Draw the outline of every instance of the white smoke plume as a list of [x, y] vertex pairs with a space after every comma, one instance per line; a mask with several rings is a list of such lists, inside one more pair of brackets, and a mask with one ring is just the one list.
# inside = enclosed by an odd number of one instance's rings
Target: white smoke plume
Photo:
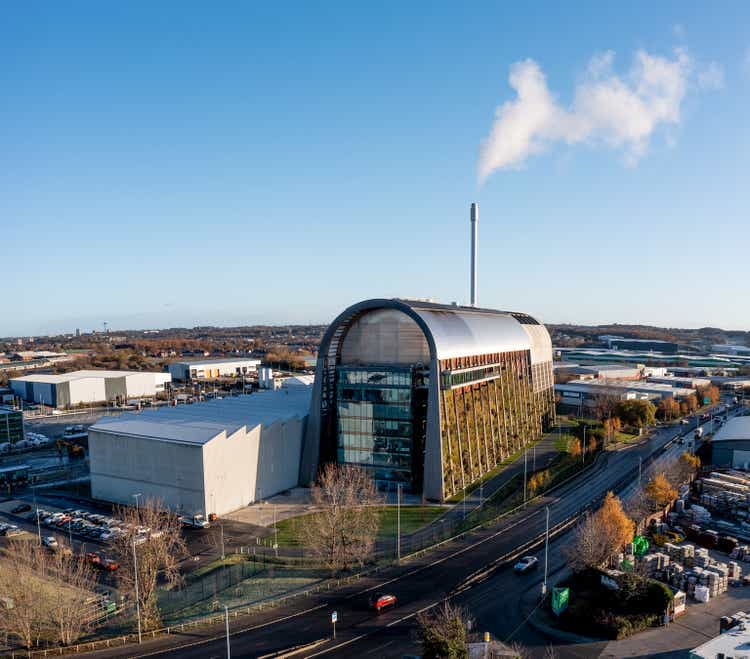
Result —
[[[671, 58], [650, 55], [644, 51], [637, 52], [630, 70], [623, 78], [613, 71], [614, 52], [610, 51], [592, 57], [586, 72], [576, 86], [570, 108], [563, 108], [550, 91], [544, 73], [536, 62], [530, 59], [518, 62], [511, 66], [509, 81], [517, 96], [497, 107], [491, 132], [481, 143], [478, 167], [479, 181], [484, 182], [495, 170], [519, 168], [530, 156], [542, 152], [554, 143], [601, 145], [622, 151], [627, 164], [634, 165], [647, 151], [652, 134], [661, 125], [680, 124], [682, 104], [695, 73], [695, 66], [686, 51], [678, 49]], [[698, 74], [697, 88], [720, 87], [721, 69], [713, 63], [702, 77]]]

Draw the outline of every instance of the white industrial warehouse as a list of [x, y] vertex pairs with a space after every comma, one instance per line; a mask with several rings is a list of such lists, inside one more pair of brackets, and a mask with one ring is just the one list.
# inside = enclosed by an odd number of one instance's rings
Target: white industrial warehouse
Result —
[[153, 397], [165, 390], [165, 386], [172, 381], [170, 373], [154, 372], [94, 370], [82, 370], [63, 374], [37, 374], [11, 379], [9, 383], [15, 395], [24, 400], [61, 409], [83, 404], [91, 404], [136, 398]]
[[208, 380], [223, 377], [236, 377], [256, 372], [257, 368], [261, 363], [260, 359], [244, 358], [223, 358], [216, 359], [174, 362], [168, 365], [169, 372], [175, 380], [183, 381], [196, 380]]
[[92, 497], [112, 502], [133, 503], [135, 494], [159, 499], [172, 510], [187, 514], [224, 514], [298, 485], [303, 436], [309, 410], [312, 386], [294, 386], [274, 391], [267, 391], [191, 405], [125, 414], [119, 417], [104, 417], [88, 430]]

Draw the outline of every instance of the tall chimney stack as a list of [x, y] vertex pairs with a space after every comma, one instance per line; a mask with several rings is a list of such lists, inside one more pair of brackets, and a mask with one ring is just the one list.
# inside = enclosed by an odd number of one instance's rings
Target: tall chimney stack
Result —
[[470, 212], [471, 234], [471, 257], [470, 290], [470, 304], [473, 308], [477, 306], [477, 258], [478, 240], [477, 236], [478, 226], [478, 204], [472, 202]]

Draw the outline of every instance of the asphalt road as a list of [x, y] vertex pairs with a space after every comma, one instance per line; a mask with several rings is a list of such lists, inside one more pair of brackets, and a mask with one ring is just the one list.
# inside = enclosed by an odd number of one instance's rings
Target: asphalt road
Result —
[[[355, 656], [400, 657], [414, 648], [412, 633], [414, 614], [459, 591], [459, 599], [480, 610], [480, 622], [500, 638], [505, 638], [520, 623], [518, 602], [523, 590], [506, 565], [491, 566], [505, 557], [510, 557], [531, 539], [542, 535], [545, 528], [545, 506], [549, 506], [552, 527], [600, 501], [615, 484], [624, 487], [637, 479], [639, 458], [645, 462], [688, 427], [674, 426], [659, 429], [644, 443], [626, 450], [601, 454], [596, 466], [573, 481], [562, 486], [533, 507], [510, 516], [497, 526], [460, 538], [400, 567], [386, 569], [375, 577], [367, 578], [327, 595], [316, 595], [258, 616], [230, 620], [233, 657], [256, 657], [324, 639], [329, 639], [314, 651], [303, 652], [301, 656]], [[138, 653], [131, 647], [94, 654], [107, 657], [124, 656], [222, 657], [226, 652], [226, 643], [221, 625], [211, 629], [203, 629], [146, 642]], [[375, 615], [366, 608], [367, 597], [374, 591], [392, 592], [399, 599], [397, 608]], [[522, 624], [513, 637], [525, 642], [535, 640]], [[555, 566], [562, 561], [559, 544], [553, 544], [551, 559]], [[331, 614], [335, 610], [338, 615], [336, 640], [331, 639]]]

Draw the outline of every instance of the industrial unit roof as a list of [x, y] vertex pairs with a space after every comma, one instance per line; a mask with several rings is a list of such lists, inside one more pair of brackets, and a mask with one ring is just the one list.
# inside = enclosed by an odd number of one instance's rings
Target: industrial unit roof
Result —
[[716, 433], [712, 438], [712, 442], [725, 441], [750, 440], [750, 416], [739, 416], [729, 419]]
[[649, 392], [657, 394], [670, 393], [677, 396], [687, 396], [695, 391], [690, 388], [674, 387], [668, 384], [641, 381], [608, 379], [606, 380], [574, 380], [567, 383], [555, 385], [555, 389], [562, 390], [578, 391], [583, 392], [597, 389], [626, 390], [642, 392]]
[[260, 364], [262, 360], [251, 357], [245, 357], [237, 358], [233, 357], [231, 358], [218, 358], [204, 359], [200, 358], [179, 360], [172, 363], [184, 364], [188, 364], [192, 366], [201, 365], [230, 364], [233, 363], [246, 363], [251, 362]]
[[139, 413], [126, 413], [118, 417], [102, 417], [89, 431], [138, 436], [161, 441], [170, 441], [188, 444], [202, 445], [224, 433], [231, 435], [241, 428], [251, 429], [259, 425], [267, 426], [276, 422], [304, 416], [308, 413], [312, 388], [308, 386], [296, 386], [273, 391], [263, 391], [247, 395], [167, 408], [145, 410]]
[[59, 384], [76, 380], [88, 378], [117, 378], [138, 375], [156, 375], [169, 377], [169, 375], [162, 372], [144, 371], [103, 370], [95, 370], [82, 370], [61, 374], [35, 374], [11, 379], [14, 381], [46, 383], [51, 384]]

